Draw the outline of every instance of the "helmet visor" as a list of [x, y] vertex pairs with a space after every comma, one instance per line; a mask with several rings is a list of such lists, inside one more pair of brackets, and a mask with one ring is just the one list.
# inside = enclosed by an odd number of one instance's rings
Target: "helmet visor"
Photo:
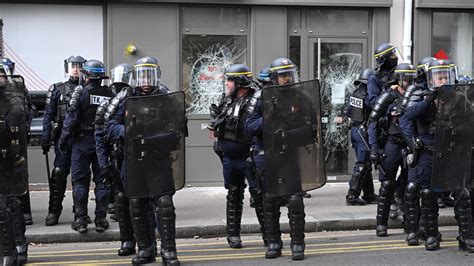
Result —
[[134, 67], [134, 72], [135, 86], [138, 87], [155, 87], [159, 85], [159, 81], [161, 77], [161, 73], [157, 67], [156, 65], [146, 64], [142, 64], [144, 65], [138, 65]]
[[399, 86], [405, 89], [410, 85], [411, 85], [415, 82], [414, 81], [416, 75], [416, 71], [414, 70], [410, 70], [408, 71], [396, 71], [395, 73], [398, 79]]
[[296, 83], [300, 82], [299, 75], [297, 68], [284, 68], [282, 69], [275, 70], [276, 74], [272, 75], [273, 79], [272, 80], [274, 85], [282, 85]]
[[115, 83], [124, 83], [130, 85], [132, 80], [132, 71], [129, 69], [127, 69], [122, 66], [120, 66], [113, 68], [111, 71], [111, 77], [110, 81], [112, 84]]
[[455, 74], [452, 70], [452, 68], [448, 66], [449, 67], [445, 67], [433, 68], [428, 70], [428, 86], [429, 88], [440, 87], [444, 85], [451, 85], [455, 84]]
[[67, 64], [67, 68], [66, 72], [67, 76], [74, 77], [78, 78], [81, 71], [83, 68], [83, 63], [79, 62], [68, 62]]

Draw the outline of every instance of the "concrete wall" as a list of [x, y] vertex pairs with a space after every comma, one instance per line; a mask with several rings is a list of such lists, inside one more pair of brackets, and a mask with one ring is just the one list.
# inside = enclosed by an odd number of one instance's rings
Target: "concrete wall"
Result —
[[5, 54], [17, 63], [17, 73], [25, 77], [28, 88], [32, 90], [47, 90], [50, 84], [64, 80], [63, 60], [74, 54], [81, 55], [87, 59], [94, 59], [103, 60], [104, 52], [103, 45], [104, 41], [103, 6], [77, 5], [46, 5], [24, 4], [0, 4], [0, 17], [4, 22], [3, 32], [5, 41], [8, 46]]

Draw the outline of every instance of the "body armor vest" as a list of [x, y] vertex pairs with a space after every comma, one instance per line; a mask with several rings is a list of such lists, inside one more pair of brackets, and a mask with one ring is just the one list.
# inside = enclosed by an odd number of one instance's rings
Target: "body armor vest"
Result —
[[370, 113], [370, 110], [364, 105], [364, 101], [368, 95], [366, 85], [361, 84], [353, 93], [350, 97], [350, 99], [349, 103], [351, 107], [351, 117], [350, 115], [351, 120], [357, 124], [363, 123], [366, 122]]
[[219, 124], [217, 130], [217, 134], [220, 139], [232, 141], [239, 142], [247, 144], [253, 144], [252, 137], [246, 134], [245, 127], [246, 120], [249, 114], [247, 105], [249, 104], [252, 97], [252, 92], [242, 97], [233, 101], [227, 105], [223, 108], [222, 112], [225, 112], [225, 118], [223, 122]]
[[61, 124], [64, 122], [67, 110], [67, 107], [71, 98], [71, 95], [74, 90], [75, 86], [71, 82], [67, 81], [64, 83], [60, 82], [55, 84], [56, 88], [58, 89], [60, 93], [60, 97], [57, 106], [57, 114], [55, 118], [55, 123]]
[[112, 95], [108, 87], [94, 84], [88, 84], [84, 89], [84, 94], [87, 89], [88, 93], [88, 99], [85, 99], [84, 104], [80, 107], [81, 109], [80, 128], [81, 131], [90, 131], [94, 129], [93, 124], [95, 119], [96, 111], [101, 102], [109, 100]]

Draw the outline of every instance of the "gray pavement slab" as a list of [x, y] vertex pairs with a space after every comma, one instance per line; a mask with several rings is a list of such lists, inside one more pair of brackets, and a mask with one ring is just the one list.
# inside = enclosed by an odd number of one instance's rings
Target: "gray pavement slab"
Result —
[[[306, 225], [306, 232], [370, 229], [375, 229], [376, 205], [356, 206], [345, 206], [345, 196], [347, 192], [347, 184], [341, 183], [328, 183], [323, 188], [310, 192], [311, 198], [305, 199]], [[175, 193], [174, 200], [176, 211], [177, 237], [182, 238], [219, 236], [225, 235], [225, 222], [226, 190], [221, 187], [187, 187]], [[47, 214], [49, 191], [30, 191], [34, 225], [27, 227], [27, 237], [31, 242], [40, 243], [80, 242], [93, 241], [115, 241], [119, 239], [118, 223], [110, 221], [110, 229], [103, 233], [97, 233], [93, 223], [88, 226], [89, 230], [87, 234], [80, 234], [72, 230], [70, 226], [73, 220], [71, 191], [67, 192], [63, 203], [64, 209], [58, 225], [46, 227], [43, 222]], [[242, 223], [242, 233], [258, 233], [260, 228], [253, 209], [249, 207], [250, 194], [246, 191]], [[453, 208], [440, 209], [440, 225], [455, 225]], [[283, 232], [289, 232], [287, 207], [281, 207], [281, 221]], [[89, 197], [89, 214], [94, 220], [94, 209], [95, 205], [93, 191]], [[400, 221], [390, 221], [390, 228], [401, 228]], [[376, 191], [380, 185], [376, 182]]]

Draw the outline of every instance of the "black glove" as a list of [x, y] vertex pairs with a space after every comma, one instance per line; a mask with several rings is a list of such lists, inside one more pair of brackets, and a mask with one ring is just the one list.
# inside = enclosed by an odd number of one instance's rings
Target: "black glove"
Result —
[[109, 165], [104, 167], [99, 170], [99, 176], [101, 177], [105, 177], [107, 179], [110, 177], [111, 173], [111, 166]]
[[43, 151], [43, 154], [47, 154], [49, 152], [51, 145], [50, 143], [43, 143], [42, 142], [41, 147]]
[[427, 93], [425, 97], [425, 99], [429, 102], [433, 102], [437, 95], [437, 91], [433, 90], [430, 89]]
[[63, 153], [67, 153], [69, 148], [66, 142], [61, 140], [60, 140], [58, 144], [59, 150]]
[[370, 158], [371, 162], [375, 165], [378, 165], [380, 161], [380, 156], [379, 152], [374, 149], [373, 148], [370, 152]]

